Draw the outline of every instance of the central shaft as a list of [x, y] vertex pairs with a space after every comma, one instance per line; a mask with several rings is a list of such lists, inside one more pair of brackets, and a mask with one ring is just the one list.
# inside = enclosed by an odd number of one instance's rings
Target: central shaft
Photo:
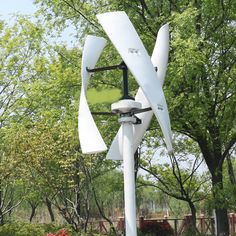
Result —
[[136, 213], [136, 205], [135, 182], [134, 160], [133, 135], [133, 126], [138, 120], [133, 116], [132, 112], [136, 110], [141, 108], [141, 104], [129, 99], [125, 100], [120, 100], [119, 102], [112, 104], [112, 111], [120, 114], [119, 122], [121, 123], [122, 129], [122, 142], [118, 145], [122, 145], [123, 163], [124, 169], [123, 167], [124, 173], [124, 186], [125, 218], [125, 228], [126, 236], [137, 236]]

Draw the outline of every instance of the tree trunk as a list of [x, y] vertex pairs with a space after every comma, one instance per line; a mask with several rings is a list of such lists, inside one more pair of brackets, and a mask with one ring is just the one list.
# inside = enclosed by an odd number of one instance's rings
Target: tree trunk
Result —
[[196, 222], [196, 210], [195, 206], [191, 200], [189, 201], [188, 202], [191, 212], [192, 218], [192, 225], [195, 231], [197, 229]]
[[[0, 207], [0, 226], [4, 224], [4, 215], [2, 209], [2, 207]], [[1, 184], [1, 180], [0, 182], [0, 206], [4, 205], [2, 203], [2, 193]]]
[[106, 216], [102, 209], [102, 208], [99, 203], [98, 200], [94, 187], [92, 185], [92, 190], [95, 202], [100, 214], [102, 218], [106, 220], [110, 225], [110, 228], [112, 232], [115, 236], [117, 236], [117, 233], [112, 221], [107, 217]]
[[36, 209], [38, 205], [39, 204], [35, 204], [30, 202], [29, 203], [31, 207], [31, 214], [29, 220], [31, 223], [36, 213]]
[[223, 186], [223, 165], [224, 159], [221, 153], [222, 152], [219, 147], [220, 147], [219, 143], [215, 143], [212, 151], [209, 147], [208, 148], [207, 141], [203, 139], [205, 138], [199, 138], [198, 141], [201, 150], [209, 170], [211, 174], [212, 181], [213, 197], [215, 202], [216, 224], [217, 236], [228, 236], [229, 234], [229, 225], [228, 220], [227, 209], [223, 206], [225, 206], [225, 199], [221, 198], [219, 198], [220, 195], [221, 197], [224, 189]]
[[0, 210], [0, 226], [4, 225], [4, 215], [1, 209]]
[[228, 156], [227, 154], [226, 158], [227, 162], [228, 172], [229, 178], [232, 185], [236, 185], [236, 180], [233, 167], [229, 154]]
[[77, 186], [78, 190], [76, 193], [76, 211], [77, 215], [79, 215], [80, 217], [81, 213], [81, 199], [80, 188], [80, 184], [81, 183], [77, 182]]
[[216, 223], [215, 221], [217, 228], [217, 236], [228, 236], [229, 234], [229, 229], [228, 220], [227, 209], [223, 208], [217, 208], [215, 209], [216, 217]]
[[84, 226], [84, 231], [86, 234], [87, 231], [89, 218], [90, 216], [90, 211], [89, 202], [88, 193], [87, 191], [85, 202], [85, 210], [86, 214]]
[[222, 164], [218, 169], [218, 170], [213, 173], [212, 178], [213, 194], [215, 202], [216, 207], [215, 211], [216, 215], [216, 222], [217, 236], [228, 236], [229, 234], [229, 227], [227, 210], [224, 206], [224, 203], [225, 199], [220, 199], [218, 193], [222, 191], [223, 191], [223, 181], [222, 168]]
[[51, 222], [54, 222], [55, 220], [54, 214], [52, 208], [52, 204], [50, 200], [46, 197], [45, 200], [46, 205], [50, 216]]

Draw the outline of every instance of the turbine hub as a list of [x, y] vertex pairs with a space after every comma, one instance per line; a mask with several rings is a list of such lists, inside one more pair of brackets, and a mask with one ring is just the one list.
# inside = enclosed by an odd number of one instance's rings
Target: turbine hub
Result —
[[139, 109], [141, 109], [141, 103], [137, 102], [133, 100], [128, 99], [124, 99], [112, 104], [111, 107], [112, 112], [117, 114], [121, 114], [126, 113], [133, 112]]

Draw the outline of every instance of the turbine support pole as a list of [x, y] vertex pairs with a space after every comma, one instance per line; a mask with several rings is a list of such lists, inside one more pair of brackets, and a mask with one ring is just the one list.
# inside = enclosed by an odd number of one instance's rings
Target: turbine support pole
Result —
[[137, 236], [136, 212], [136, 205], [135, 182], [134, 158], [133, 139], [134, 141], [133, 132], [133, 125], [137, 123], [137, 119], [133, 113], [134, 111], [141, 108], [141, 103], [134, 101], [130, 99], [125, 99], [112, 104], [112, 112], [118, 113], [120, 116], [119, 121], [122, 127], [122, 148], [123, 160], [124, 182], [124, 186], [125, 218], [125, 236]]

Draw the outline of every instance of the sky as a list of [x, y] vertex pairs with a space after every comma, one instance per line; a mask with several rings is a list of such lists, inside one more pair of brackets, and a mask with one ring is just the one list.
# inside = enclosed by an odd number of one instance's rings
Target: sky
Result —
[[[34, 14], [37, 10], [37, 6], [33, 4], [34, 0], [0, 0], [0, 19], [1, 19], [5, 21], [9, 24], [10, 24], [14, 22], [12, 18], [13, 14], [19, 14], [31, 16], [33, 17]], [[75, 30], [72, 26], [70, 27], [65, 29], [62, 33], [62, 37], [57, 39], [56, 42], [65, 42], [68, 47], [72, 47], [77, 44], [76, 43], [75, 38], [71, 35], [73, 35]]]
[[35, 14], [34, 13], [37, 9], [35, 5], [33, 4], [33, 0], [0, 0], [0, 18], [5, 19], [5, 20], [10, 19], [11, 15], [11, 14], [16, 13], [31, 15]]

